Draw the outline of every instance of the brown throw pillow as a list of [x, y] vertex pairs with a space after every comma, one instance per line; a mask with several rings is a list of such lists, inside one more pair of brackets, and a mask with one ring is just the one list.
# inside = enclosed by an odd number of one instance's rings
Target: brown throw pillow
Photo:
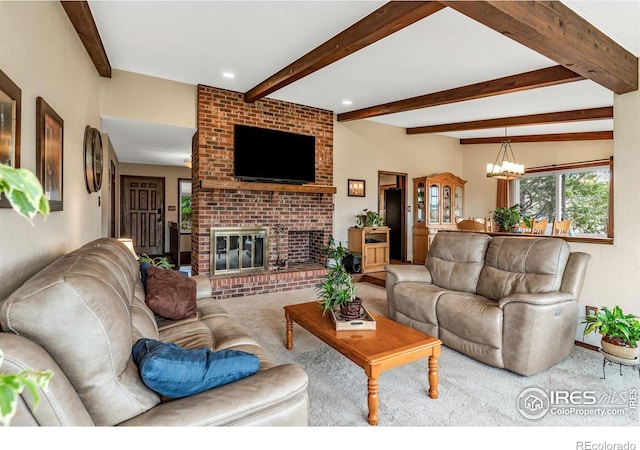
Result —
[[145, 270], [147, 271], [146, 290], [146, 296], [145, 301], [148, 307], [155, 313], [165, 318], [176, 320], [192, 317], [196, 312], [196, 281], [184, 275], [174, 271], [160, 268], [154, 266], [150, 266]]

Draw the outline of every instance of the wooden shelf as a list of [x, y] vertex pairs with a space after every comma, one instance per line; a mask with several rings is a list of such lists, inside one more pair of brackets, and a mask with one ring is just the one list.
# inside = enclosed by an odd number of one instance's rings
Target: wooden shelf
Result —
[[225, 189], [230, 190], [267, 191], [278, 192], [297, 192], [308, 193], [331, 194], [336, 194], [337, 190], [335, 186], [317, 185], [311, 185], [307, 184], [303, 185], [270, 183], [252, 182], [228, 181], [200, 180], [200, 185], [201, 189], [210, 190], [221, 190]]

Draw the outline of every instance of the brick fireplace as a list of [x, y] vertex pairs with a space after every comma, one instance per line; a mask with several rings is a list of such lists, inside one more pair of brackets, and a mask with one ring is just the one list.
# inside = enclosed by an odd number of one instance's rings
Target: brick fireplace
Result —
[[[333, 186], [333, 112], [270, 99], [263, 99], [253, 103], [245, 103], [242, 93], [199, 85], [198, 90], [198, 131], [194, 134], [192, 156], [192, 272], [210, 277], [215, 298], [224, 298], [313, 287], [318, 284], [325, 273], [320, 246], [326, 242], [333, 229], [334, 212], [333, 195], [324, 189], [309, 190], [277, 185], [249, 183], [238, 183], [234, 177], [233, 124], [248, 125], [316, 136], [316, 185], [327, 188]], [[214, 274], [211, 265], [211, 229], [244, 228], [251, 229], [264, 228], [268, 237], [264, 270], [237, 271], [233, 273]]]

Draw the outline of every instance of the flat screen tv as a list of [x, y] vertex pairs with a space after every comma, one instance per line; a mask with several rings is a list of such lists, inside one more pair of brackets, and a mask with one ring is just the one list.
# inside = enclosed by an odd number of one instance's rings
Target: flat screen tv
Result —
[[297, 184], [315, 183], [315, 136], [305, 135], [237, 124], [234, 127], [234, 177], [244, 181], [250, 181]]

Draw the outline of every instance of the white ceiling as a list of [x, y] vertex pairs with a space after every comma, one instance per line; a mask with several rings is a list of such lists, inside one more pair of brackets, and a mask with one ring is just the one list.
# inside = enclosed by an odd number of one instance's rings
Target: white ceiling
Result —
[[[245, 92], [300, 57], [386, 3], [378, 1], [88, 1], [112, 68], [193, 84], [201, 84]], [[268, 97], [325, 109], [339, 113], [556, 65], [553, 61], [448, 8], [420, 21], [273, 93]], [[365, 119], [403, 127], [410, 127], [570, 110], [613, 105], [613, 92], [591, 81], [587, 80], [552, 87]], [[113, 117], [103, 117], [103, 131], [109, 134], [121, 162], [180, 165], [191, 152], [191, 137], [196, 130], [133, 122]], [[640, 1], [564, 1], [567, 5], [636, 56], [640, 55]], [[509, 135], [613, 130], [612, 119], [582, 122], [509, 128]], [[503, 136], [505, 129], [491, 129], [442, 134], [458, 138]], [[235, 79], [223, 78], [222, 72], [234, 72]], [[353, 101], [349, 107], [341, 103], [346, 99]]]

